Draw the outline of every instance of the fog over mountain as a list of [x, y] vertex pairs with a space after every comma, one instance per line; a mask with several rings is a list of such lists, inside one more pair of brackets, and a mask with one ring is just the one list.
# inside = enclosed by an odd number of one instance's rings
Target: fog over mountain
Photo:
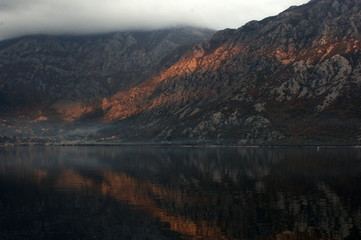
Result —
[[[361, 114], [360, 103], [361, 81], [361, 0], [313, 0], [308, 3], [297, 7], [290, 7], [276, 16], [266, 18], [260, 21], [252, 21], [236, 29], [227, 29], [216, 32], [202, 28], [188, 27], [157, 30], [118, 32], [97, 35], [65, 36], [36, 35], [0, 41], [0, 144], [43, 144], [136, 143], [225, 144], [248, 145], [361, 145]], [[19, 9], [16, 5], [6, 5], [10, 12]]]
[[237, 28], [251, 20], [259, 20], [265, 17], [279, 13], [292, 5], [299, 5], [308, 2], [307, 0], [226, 0], [222, 1], [212, 0], [174, 0], [170, 1], [156, 0], [121, 1], [117, 0], [64, 0], [60, 1], [54, 0], [0, 0], [0, 40], [15, 37], [33, 34], [74, 34], [101, 33], [115, 31], [140, 30], [149, 30], [187, 25], [199, 27], [204, 27], [218, 30], [226, 28]]

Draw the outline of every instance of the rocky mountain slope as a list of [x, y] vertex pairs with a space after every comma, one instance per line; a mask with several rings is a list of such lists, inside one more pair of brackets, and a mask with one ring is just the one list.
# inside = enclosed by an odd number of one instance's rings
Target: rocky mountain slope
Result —
[[361, 136], [361, 97], [360, 56], [361, 2], [354, 0], [314, 0], [302, 6], [291, 8], [274, 17], [251, 22], [236, 30], [229, 29], [216, 33], [212, 39], [198, 44], [165, 72], [130, 90], [118, 92], [111, 98], [103, 99], [103, 109], [107, 120], [122, 120], [113, 127], [118, 130], [114, 137], [124, 136], [124, 139], [138, 139], [144, 137], [151, 139], [171, 141], [218, 142], [229, 142], [241, 144], [281, 144], [285, 143], [316, 144], [326, 144], [359, 143]]
[[69, 120], [82, 114], [92, 109], [92, 102], [114, 94], [118, 91], [137, 85], [175, 62], [187, 50], [187, 46], [201, 40], [207, 39], [214, 33], [210, 30], [186, 27], [174, 29], [142, 32], [124, 32], [108, 34], [87, 36], [29, 36], [0, 42], [0, 106], [4, 109], [10, 111], [16, 109], [23, 111], [27, 110], [46, 111], [50, 109], [56, 110]]
[[85, 123], [102, 127], [86, 133], [91, 139], [115, 142], [151, 142], [259, 144], [360, 144], [361, 140], [361, 76], [361, 47], [359, 30], [361, 30], [361, 2], [357, 0], [312, 0], [307, 4], [297, 7], [292, 7], [276, 16], [259, 21], [252, 21], [238, 29], [227, 29], [216, 33], [211, 40], [195, 44], [192, 49], [184, 53], [179, 59], [159, 70], [157, 74], [149, 74], [131, 88], [123, 88], [111, 97], [104, 97], [101, 106], [90, 109], [88, 114], [78, 114], [77, 128], [83, 128]]

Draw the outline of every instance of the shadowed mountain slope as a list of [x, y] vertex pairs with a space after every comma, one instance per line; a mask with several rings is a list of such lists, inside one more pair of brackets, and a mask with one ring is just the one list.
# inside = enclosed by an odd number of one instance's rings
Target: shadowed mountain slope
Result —
[[[178, 60], [181, 55], [193, 44], [198, 41], [208, 38], [214, 33], [210, 30], [186, 27], [173, 29], [144, 32], [123, 32], [99, 35], [79, 36], [28, 36], [0, 42], [0, 95], [1, 101], [0, 105], [4, 110], [11, 111], [17, 110], [24, 111], [34, 110], [41, 111], [52, 109], [56, 110], [67, 118], [74, 118], [92, 109], [92, 103], [114, 94], [118, 91], [129, 88], [138, 84], [161, 71]], [[72, 117], [71, 108], [79, 111], [78, 115]]]
[[[102, 126], [101, 130], [97, 129], [86, 135], [96, 141], [100, 139], [115, 142], [160, 142], [183, 143], [264, 144], [361, 144], [361, 110], [360, 106], [361, 78], [361, 45], [360, 41], [361, 17], [361, 2], [356, 0], [314, 0], [302, 6], [292, 7], [276, 16], [267, 18], [261, 21], [252, 21], [238, 29], [227, 29], [216, 33], [211, 39], [196, 43], [192, 48], [181, 55], [170, 55], [162, 62], [164, 67], [157, 68], [149, 74], [148, 66], [131, 69], [145, 74], [128, 84], [128, 88], [118, 87], [119, 91], [114, 94], [93, 94], [98, 98], [103, 95], [101, 105], [86, 104], [81, 110], [76, 109], [71, 111], [70, 120], [79, 119], [74, 123], [78, 129], [90, 125]], [[116, 69], [123, 69], [119, 66], [110, 64]], [[97, 74], [104, 72], [94, 69]], [[125, 59], [133, 59], [125, 54]]]
[[361, 2], [354, 0], [315, 0], [301, 6], [290, 8], [277, 16], [258, 21], [251, 22], [236, 30], [228, 29], [216, 33], [211, 40], [196, 45], [176, 63], [161, 74], [127, 91], [120, 91], [112, 97], [103, 100], [103, 108], [106, 120], [123, 120], [114, 125], [118, 131], [115, 137], [122, 136], [126, 139], [140, 139], [145, 138], [170, 141], [219, 142], [230, 142], [242, 144], [319, 143], [356, 143], [360, 141], [360, 124], [361, 110], [360, 105], [361, 67], [360, 56]]

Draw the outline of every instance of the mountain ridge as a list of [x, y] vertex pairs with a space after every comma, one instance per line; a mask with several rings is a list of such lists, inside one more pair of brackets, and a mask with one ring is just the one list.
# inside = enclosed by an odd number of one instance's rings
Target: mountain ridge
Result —
[[102, 103], [72, 119], [77, 129], [86, 126], [98, 126], [99, 128], [84, 135], [79, 135], [80, 139], [118, 143], [127, 142], [157, 142], [212, 143], [246, 145], [273, 144], [361, 144], [361, 112], [360, 108], [361, 68], [361, 48], [359, 30], [361, 26], [361, 3], [355, 0], [314, 0], [306, 4], [290, 8], [276, 16], [270, 17], [260, 21], [252, 21], [237, 29], [226, 29], [215, 33], [211, 39], [199, 42], [162, 70], [130, 88], [122, 89], [113, 95], [102, 98]]
[[[14, 96], [19, 95], [19, 87], [27, 89], [18, 98], [20, 107], [28, 95], [33, 93], [38, 96], [43, 95], [56, 105], [57, 100], [63, 101], [76, 100], [86, 103], [114, 94], [118, 90], [124, 89], [140, 83], [173, 62], [186, 50], [188, 45], [208, 37], [214, 32], [210, 30], [184, 27], [182, 28], [168, 29], [149, 32], [119, 32], [97, 35], [75, 36], [53, 36], [47, 35], [27, 36], [1, 42], [0, 47], [0, 74], [1, 84], [0, 91], [6, 100], [8, 96], [11, 101]], [[40, 102], [28, 99], [34, 106]]]
[[[215, 112], [198, 121], [198, 125], [177, 130], [177, 124], [188, 125], [181, 121], [175, 121], [163, 130], [158, 130], [157, 138], [170, 141], [173, 137], [171, 132], [176, 131], [175, 138], [183, 135], [183, 139], [192, 139], [197, 136], [195, 141], [207, 141], [211, 139], [221, 142], [225, 140], [221, 136], [231, 126], [230, 122], [234, 120], [233, 126], [249, 130], [240, 131], [238, 143], [242, 144], [283, 142], [282, 139], [296, 137], [285, 141], [304, 143], [318, 131], [322, 139], [313, 139], [316, 143], [326, 141], [328, 137], [333, 137], [332, 132], [322, 133], [327, 124], [303, 132], [300, 128], [289, 130], [284, 128], [296, 128], [292, 126], [284, 126], [269, 130], [280, 121], [269, 113], [257, 114], [264, 110], [267, 101], [271, 111], [282, 106], [270, 106], [289, 102], [288, 112], [306, 111], [304, 105], [313, 105], [313, 109], [306, 116], [296, 115], [300, 126], [311, 128], [314, 123], [323, 125], [322, 120], [312, 119], [312, 115], [319, 115], [339, 97], [341, 89], [350, 88], [352, 84], [359, 89], [360, 81], [352, 72], [357, 67], [361, 47], [358, 35], [360, 4], [356, 1], [320, 0], [286, 10], [277, 16], [258, 21], [253, 21], [236, 30], [228, 29], [216, 33], [211, 40], [197, 45], [174, 65], [156, 81], [159, 86], [153, 86], [153, 91], [146, 91], [145, 95], [132, 93], [131, 103], [127, 102], [127, 93], [114, 95], [112, 103], [103, 104], [103, 110], [107, 110], [106, 119], [123, 119], [132, 115], [151, 111], [162, 105], [161, 113], [152, 112], [148, 118], [157, 113], [160, 117], [167, 111], [170, 119], [177, 115], [181, 118], [187, 115], [192, 119], [204, 106], [197, 106], [197, 100], [205, 102], [207, 98], [222, 95], [231, 100], [240, 96], [242, 101], [239, 111], [227, 112], [231, 106], [227, 106], [219, 112], [216, 105], [208, 112]], [[341, 140], [343, 134], [348, 136], [341, 141], [349, 141], [354, 130], [360, 133], [358, 102], [357, 92], [350, 91], [353, 104], [348, 114], [352, 116], [348, 124], [346, 119], [339, 118], [338, 113], [329, 121], [336, 121], [330, 125], [335, 131], [335, 138], [331, 142]], [[266, 88], [258, 84], [274, 85], [276, 78], [284, 78], [288, 75], [295, 75], [292, 81], [280, 81], [281, 85]], [[263, 98], [256, 92], [262, 92], [273, 100], [267, 99], [263, 102], [254, 102], [254, 107], [246, 106], [255, 98]], [[194, 107], [187, 109], [188, 113], [182, 112], [182, 105], [189, 101], [193, 101]], [[300, 85], [309, 85], [306, 78], [318, 78], [308, 88]], [[237, 95], [232, 87], [247, 91]], [[291, 37], [303, 31], [306, 37]], [[309, 14], [309, 20], [297, 19]], [[354, 81], [345, 81], [349, 77], [354, 77]], [[209, 99], [208, 103], [213, 104], [215, 99]], [[243, 67], [231, 66], [242, 63]], [[353, 138], [356, 143], [360, 134]], [[195, 86], [195, 82], [200, 82], [201, 86]], [[321, 26], [321, 34], [316, 30]], [[147, 117], [143, 116], [143, 126]], [[316, 105], [310, 102], [323, 102]], [[142, 92], [142, 89], [132, 89], [136, 91]], [[321, 18], [319, 25], [314, 24]], [[333, 30], [329, 25], [338, 27]], [[279, 104], [273, 104], [274, 99]], [[227, 95], [224, 91], [232, 92]], [[307, 99], [302, 103], [301, 98]], [[179, 98], [178, 103], [173, 100]], [[154, 122], [150, 121], [150, 128]], [[354, 24], [357, 20], [358, 27]], [[309, 88], [316, 91], [310, 92]], [[294, 23], [298, 24], [296, 29]], [[329, 67], [335, 65], [334, 69]], [[301, 137], [296, 135], [307, 135]], [[307, 71], [312, 71], [310, 75]]]

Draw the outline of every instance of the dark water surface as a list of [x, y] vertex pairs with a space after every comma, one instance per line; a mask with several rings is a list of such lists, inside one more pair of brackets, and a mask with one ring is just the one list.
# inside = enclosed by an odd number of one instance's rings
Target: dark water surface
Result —
[[282, 240], [303, 239], [361, 239], [361, 149], [340, 149], [286, 148], [276, 149], [214, 148], [71, 147], [20, 147], [0, 149], [0, 239], [139, 239], [278, 239]]

